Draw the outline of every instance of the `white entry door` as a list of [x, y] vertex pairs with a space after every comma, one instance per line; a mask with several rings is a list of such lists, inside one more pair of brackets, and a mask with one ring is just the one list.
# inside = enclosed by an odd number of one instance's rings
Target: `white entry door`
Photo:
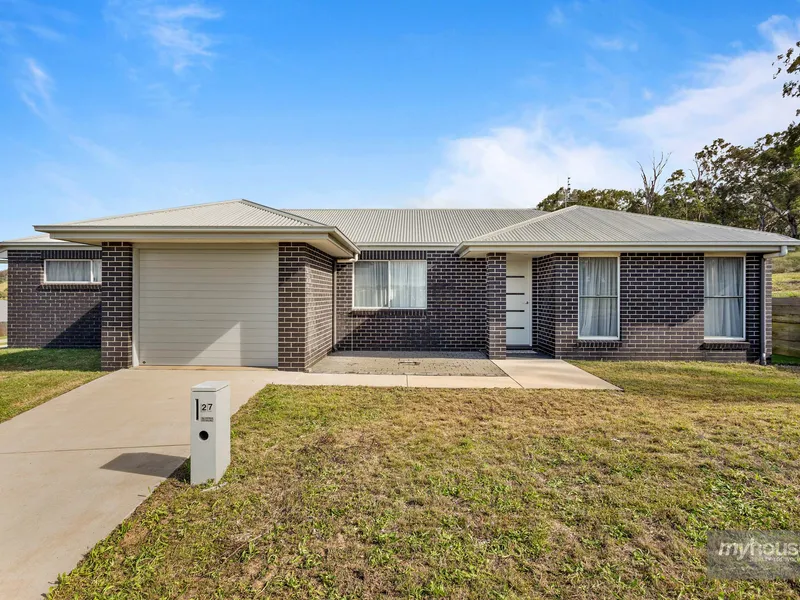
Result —
[[531, 346], [531, 258], [509, 254], [507, 257], [506, 276], [506, 346]]

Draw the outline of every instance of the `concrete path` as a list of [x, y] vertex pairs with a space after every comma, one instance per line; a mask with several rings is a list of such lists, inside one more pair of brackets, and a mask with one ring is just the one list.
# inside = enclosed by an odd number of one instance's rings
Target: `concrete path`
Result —
[[232, 413], [266, 384], [400, 387], [465, 388], [554, 388], [619, 389], [563, 361], [548, 359], [511, 359], [493, 362], [506, 373], [505, 377], [296, 373], [259, 369], [161, 369], [153, 367], [114, 372], [0, 424], [0, 598], [33, 599], [46, 592], [59, 573], [70, 571], [92, 546], [108, 534], [189, 456], [189, 395], [191, 386], [209, 380], [230, 380]]
[[461, 388], [507, 388], [530, 389], [576, 389], [619, 390], [619, 388], [562, 360], [546, 358], [511, 358], [504, 360], [490, 361], [503, 371], [503, 375], [499, 376], [421, 375], [378, 375], [327, 373], [301, 373], [272, 371], [268, 379], [273, 384], [396, 387]]
[[73, 569], [86, 551], [108, 534], [189, 456], [189, 394], [192, 385], [208, 380], [230, 380], [232, 412], [268, 383], [270, 371], [127, 371], [114, 372], [0, 424], [0, 599], [38, 599], [51, 586], [58, 574]]

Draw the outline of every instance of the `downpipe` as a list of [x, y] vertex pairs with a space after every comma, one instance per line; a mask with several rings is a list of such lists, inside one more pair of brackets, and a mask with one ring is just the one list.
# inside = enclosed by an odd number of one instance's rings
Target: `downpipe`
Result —
[[761, 309], [760, 314], [761, 318], [760, 353], [760, 358], [759, 362], [761, 366], [767, 366], [767, 341], [766, 337], [767, 333], [767, 279], [766, 268], [768, 259], [778, 258], [786, 256], [788, 252], [788, 246], [782, 246], [779, 252], [762, 255], [761, 268]]

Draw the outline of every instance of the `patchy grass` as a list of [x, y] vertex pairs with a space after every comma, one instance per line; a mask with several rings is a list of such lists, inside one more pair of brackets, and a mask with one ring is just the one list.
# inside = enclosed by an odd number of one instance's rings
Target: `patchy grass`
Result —
[[800, 251], [790, 252], [786, 257], [773, 259], [773, 297], [800, 297]]
[[800, 272], [790, 272], [786, 273], [777, 273], [773, 274], [773, 297], [800, 297]]
[[90, 350], [0, 349], [0, 422], [7, 420], [48, 400], [101, 376], [99, 351]]
[[800, 250], [796, 250], [788, 253], [785, 257], [773, 259], [773, 273], [777, 273], [800, 272]]
[[704, 546], [709, 528], [800, 529], [800, 376], [775, 367], [677, 363], [581, 363], [582, 367], [625, 388], [626, 392], [559, 390], [468, 390], [266, 387], [234, 417], [232, 462], [223, 487], [202, 491], [187, 484], [185, 465], [60, 582], [51, 598], [531, 598], [790, 597], [800, 594], [797, 582], [706, 580]]
[[772, 354], [772, 363], [776, 365], [800, 366], [800, 357], [797, 357], [784, 355]]

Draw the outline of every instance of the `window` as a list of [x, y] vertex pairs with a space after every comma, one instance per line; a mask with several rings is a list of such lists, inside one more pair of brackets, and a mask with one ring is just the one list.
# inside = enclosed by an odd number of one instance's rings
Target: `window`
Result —
[[744, 312], [745, 308], [744, 289], [744, 257], [705, 257], [705, 300], [704, 323], [705, 337], [744, 340]]
[[618, 257], [579, 257], [579, 322], [578, 333], [580, 339], [619, 339], [619, 312]]
[[354, 272], [354, 308], [378, 309], [382, 308], [405, 309], [425, 309], [427, 305], [427, 261], [356, 261]]
[[101, 260], [87, 260], [45, 260], [45, 282], [50, 283], [101, 283]]

